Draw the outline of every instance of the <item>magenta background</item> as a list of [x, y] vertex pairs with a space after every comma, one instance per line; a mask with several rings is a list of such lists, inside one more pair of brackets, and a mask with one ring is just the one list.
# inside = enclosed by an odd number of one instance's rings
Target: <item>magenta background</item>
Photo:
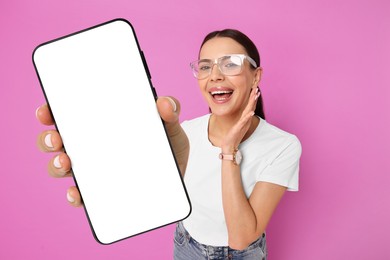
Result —
[[173, 225], [132, 238], [110, 246], [101, 246], [94, 241], [82, 209], [71, 208], [66, 202], [65, 193], [72, 180], [60, 180], [47, 177], [46, 164], [50, 156], [39, 152], [35, 145], [36, 135], [44, 129], [35, 119], [35, 110], [44, 100], [31, 60], [31, 54], [35, 46], [45, 41], [118, 17], [126, 18], [133, 23], [149, 64], [154, 84], [160, 95], [172, 94], [182, 101], [182, 121], [208, 112], [198, 91], [196, 81], [192, 78], [188, 65], [197, 55], [199, 45], [204, 35], [212, 30], [230, 27], [240, 29], [249, 35], [260, 48], [264, 72], [261, 84], [268, 121], [299, 136], [303, 146], [301, 165], [300, 192], [285, 195], [268, 228], [269, 260], [294, 259], [390, 259], [389, 241], [390, 225], [390, 169], [389, 165], [390, 145], [390, 90], [390, 1], [320, 1], [306, 0], [284, 1], [133, 1], [26, 1], [0, 1], [0, 114], [1, 118], [0, 153], [1, 172], [0, 187], [0, 259], [172, 259]]

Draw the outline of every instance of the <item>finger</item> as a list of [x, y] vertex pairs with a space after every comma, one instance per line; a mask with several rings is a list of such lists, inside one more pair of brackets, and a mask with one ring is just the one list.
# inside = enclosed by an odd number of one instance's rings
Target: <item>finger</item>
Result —
[[53, 125], [54, 123], [54, 121], [50, 112], [49, 108], [47, 104], [45, 104], [37, 108], [36, 113], [36, 117], [42, 124], [47, 125]]
[[242, 116], [244, 116], [251, 111], [254, 111], [256, 107], [257, 99], [257, 92], [258, 92], [257, 88], [252, 88], [250, 94], [248, 101], [248, 102], [242, 113]]
[[254, 87], [256, 88], [252, 88], [251, 96], [250, 99], [251, 99], [249, 103], [251, 103], [251, 109], [249, 110], [254, 111], [256, 108], [256, 106], [258, 98], [260, 95], [260, 93], [258, 87]]
[[157, 107], [161, 117], [164, 121], [168, 136], [171, 144], [182, 175], [184, 176], [188, 159], [189, 151], [189, 142], [187, 137], [179, 122], [180, 107], [180, 103], [176, 99], [172, 97], [160, 97], [157, 101]]
[[48, 168], [49, 175], [56, 178], [63, 177], [69, 177], [72, 175], [71, 172], [71, 162], [67, 154], [63, 153], [60, 153], [54, 157], [49, 161]]
[[160, 115], [165, 122], [169, 124], [170, 123], [178, 123], [180, 111], [180, 103], [175, 98], [171, 97], [159, 97], [157, 101], [157, 107]]
[[249, 111], [249, 112], [242, 116], [238, 122], [237, 124], [237, 128], [240, 129], [242, 130], [240, 131], [244, 131], [244, 133], [248, 130], [251, 122], [252, 116], [254, 115], [254, 111]]
[[257, 104], [259, 96], [260, 98], [261, 93], [259, 88], [257, 87], [256, 86], [255, 96], [255, 100], [253, 108], [253, 111], [255, 111]]
[[164, 120], [168, 135], [171, 139], [177, 136], [182, 130], [182, 129], [179, 122], [180, 104], [175, 98], [171, 97], [160, 97], [157, 101], [157, 108], [162, 119]]
[[68, 188], [66, 196], [67, 196], [67, 201], [68, 199], [69, 204], [75, 207], [79, 207], [83, 206], [83, 205], [80, 194], [78, 190], [75, 186], [71, 186], [73, 187]]
[[48, 131], [44, 131], [38, 135], [37, 141], [37, 145], [40, 150], [44, 152], [51, 152], [60, 151], [63, 149], [63, 145], [61, 137], [57, 131], [55, 130], [46, 130]]

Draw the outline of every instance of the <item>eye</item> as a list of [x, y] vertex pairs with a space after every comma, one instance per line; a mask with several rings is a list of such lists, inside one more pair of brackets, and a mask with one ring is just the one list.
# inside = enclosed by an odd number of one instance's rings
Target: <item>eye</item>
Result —
[[208, 64], [204, 63], [202, 63], [198, 65], [199, 71], [206, 71], [211, 69], [211, 68], [210, 64], [206, 63]]
[[230, 62], [223, 65], [225, 66], [223, 67], [228, 68], [234, 68], [238, 66], [239, 66], [241, 65], [233, 62]]
[[222, 68], [230, 70], [235, 69], [241, 66], [241, 61], [240, 57], [234, 56], [226, 56], [221, 58], [221, 66]]

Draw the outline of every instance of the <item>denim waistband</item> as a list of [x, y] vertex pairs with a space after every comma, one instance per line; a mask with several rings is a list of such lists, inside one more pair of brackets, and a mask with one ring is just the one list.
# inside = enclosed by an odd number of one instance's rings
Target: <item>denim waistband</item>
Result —
[[209, 259], [222, 259], [223, 256], [226, 256], [228, 258], [232, 258], [235, 256], [242, 254], [244, 252], [249, 251], [256, 248], [257, 247], [262, 247], [265, 242], [265, 233], [262, 234], [258, 239], [251, 243], [248, 247], [243, 250], [239, 250], [233, 249], [228, 246], [212, 246], [203, 244], [195, 240], [188, 232], [184, 227], [181, 221], [178, 224], [178, 229], [184, 234], [188, 241], [190, 241], [197, 247], [206, 255], [210, 257]]

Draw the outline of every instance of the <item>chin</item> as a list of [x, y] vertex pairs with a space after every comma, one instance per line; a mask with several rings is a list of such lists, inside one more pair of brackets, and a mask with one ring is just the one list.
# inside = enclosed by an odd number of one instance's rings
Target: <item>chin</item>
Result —
[[211, 105], [213, 106], [209, 106], [210, 108], [211, 113], [217, 116], [229, 116], [233, 114], [234, 113], [231, 108], [219, 106]]

